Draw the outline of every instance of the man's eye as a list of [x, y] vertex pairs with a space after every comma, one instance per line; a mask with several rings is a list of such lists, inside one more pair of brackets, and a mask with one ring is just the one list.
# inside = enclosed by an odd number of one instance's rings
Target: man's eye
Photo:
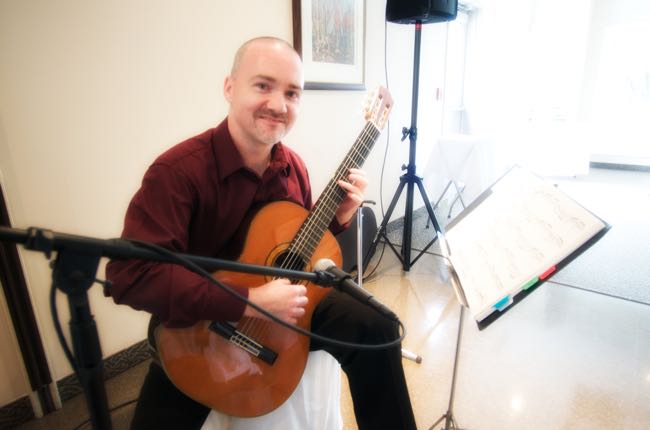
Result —
[[256, 85], [260, 90], [264, 90], [264, 91], [269, 89], [269, 85], [265, 83], [257, 83]]
[[300, 98], [300, 94], [296, 91], [291, 91], [287, 93], [287, 97], [292, 100], [297, 100]]

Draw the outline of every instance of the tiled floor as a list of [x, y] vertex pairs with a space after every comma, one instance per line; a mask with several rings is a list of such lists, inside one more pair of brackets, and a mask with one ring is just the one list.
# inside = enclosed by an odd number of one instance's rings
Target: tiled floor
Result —
[[[588, 285], [567, 282], [557, 283], [552, 281], [544, 284], [482, 331], [465, 315], [460, 346], [456, 388], [452, 412], [458, 428], [479, 430], [504, 429], [549, 430], [650, 429], [650, 305], [585, 290]], [[443, 276], [438, 256], [427, 254], [415, 263], [409, 272], [404, 272], [392, 251], [387, 250], [374, 280], [364, 283], [366, 287], [401, 317], [408, 331], [404, 347], [423, 356], [421, 365], [405, 359], [404, 364], [419, 429], [427, 429], [447, 411], [450, 391], [460, 307]], [[20, 429], [73, 429], [87, 417], [82, 398], [68, 401], [63, 410], [27, 424]], [[144, 363], [107, 382], [111, 406], [136, 398], [146, 368]], [[350, 399], [344, 384], [342, 396], [342, 411], [346, 430], [356, 429]], [[116, 410], [113, 415], [115, 429], [126, 429], [133, 409], [133, 404]], [[647, 244], [637, 243], [634, 252], [647, 254]], [[650, 287], [646, 278], [640, 284]], [[610, 282], [618, 282], [614, 273]]]
[[[482, 331], [465, 313], [457, 373], [457, 382], [452, 413], [460, 429], [647, 429], [650, 422], [650, 306], [614, 298], [548, 282]], [[394, 256], [388, 254], [379, 280], [365, 284], [385, 303], [397, 310], [409, 331], [405, 347], [424, 356], [422, 364], [404, 361], [419, 429], [426, 429], [447, 411], [459, 314], [459, 307], [449, 288], [438, 276], [437, 257], [425, 256], [407, 273], [403, 273]], [[346, 429], [354, 429], [349, 398], [344, 404]]]

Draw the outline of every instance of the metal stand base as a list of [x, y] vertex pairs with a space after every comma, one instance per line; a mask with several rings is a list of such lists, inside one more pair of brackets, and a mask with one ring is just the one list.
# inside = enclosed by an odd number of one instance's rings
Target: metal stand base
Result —
[[444, 421], [444, 424], [441, 430], [463, 430], [457, 426], [452, 411], [455, 391], [455, 387], [457, 372], [457, 368], [459, 356], [459, 351], [462, 334], [462, 330], [464, 317], [464, 308], [461, 304], [460, 311], [456, 345], [452, 377], [449, 401], [447, 410], [428, 430], [432, 430], [439, 424]]
[[[357, 242], [357, 252], [356, 256], [357, 262], [357, 282], [359, 287], [363, 288], [363, 273], [364, 269], [363, 242], [363, 204], [358, 208], [356, 217], [357, 225], [357, 230], [356, 234]], [[401, 352], [403, 358], [411, 360], [419, 364], [422, 362], [422, 357], [406, 349], [402, 348]], [[367, 204], [371, 202], [363, 202]]]

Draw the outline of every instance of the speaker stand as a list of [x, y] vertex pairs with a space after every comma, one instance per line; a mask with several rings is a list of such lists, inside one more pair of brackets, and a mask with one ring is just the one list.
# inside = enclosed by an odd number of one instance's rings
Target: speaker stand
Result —
[[[383, 237], [402, 264], [403, 270], [409, 271], [412, 266], [428, 249], [437, 240], [437, 231], [442, 231], [435, 217], [433, 208], [424, 188], [421, 177], [416, 176], [416, 167], [415, 163], [417, 135], [417, 117], [419, 82], [420, 52], [422, 21], [416, 21], [415, 28], [414, 58], [411, 121], [411, 128], [404, 127], [402, 141], [409, 137], [409, 164], [401, 168], [407, 172], [400, 179], [400, 183], [396, 191], [382, 222], [370, 247], [369, 255], [373, 255], [379, 240]], [[427, 212], [436, 232], [436, 236], [415, 258], [411, 260], [411, 247], [414, 189], [416, 184], [426, 207]], [[405, 187], [407, 191], [402, 238], [401, 252], [390, 242], [386, 234], [386, 228], [401, 194]]]

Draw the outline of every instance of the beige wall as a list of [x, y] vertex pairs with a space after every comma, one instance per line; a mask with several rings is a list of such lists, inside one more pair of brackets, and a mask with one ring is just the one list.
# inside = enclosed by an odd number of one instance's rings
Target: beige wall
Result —
[[[119, 236], [127, 203], [138, 186], [143, 172], [157, 154], [177, 142], [216, 124], [228, 111], [220, 90], [235, 50], [243, 41], [258, 35], [274, 35], [292, 41], [291, 0], [218, 1], [212, 0], [173, 1], [141, 0], [88, 1], [84, 0], [1, 0], [0, 5], [0, 172], [15, 227], [41, 226], [57, 231], [103, 238]], [[361, 107], [364, 91], [307, 91], [302, 106], [302, 116], [286, 142], [298, 150], [308, 163], [316, 197], [363, 126]], [[413, 27], [389, 24], [389, 79], [396, 101], [384, 183], [384, 199], [387, 204], [398, 184], [402, 164], [408, 162], [408, 141], [400, 143], [401, 127], [410, 125]], [[433, 150], [438, 121], [434, 94], [442, 76], [437, 62], [444, 26], [425, 27], [423, 38], [423, 63], [420, 112], [418, 166], [424, 166]], [[146, 315], [103, 298], [99, 286], [91, 289], [91, 304], [98, 326], [104, 355], [110, 355], [145, 338]], [[42, 254], [20, 251], [54, 379], [59, 379], [71, 373], [54, 332], [47, 300], [51, 273]], [[384, 81], [384, 1], [366, 1], [366, 82], [369, 89]], [[379, 181], [386, 140], [382, 138], [365, 166], [373, 182], [368, 191], [368, 198], [379, 200]], [[60, 295], [59, 306], [63, 327], [67, 327], [68, 318], [66, 298]], [[394, 216], [403, 216], [403, 209], [397, 209]]]
[[[20, 355], [19, 348], [4, 294], [0, 292], [0, 381], [2, 381], [0, 392], [0, 407], [16, 400], [30, 391], [30, 388], [26, 372]], [[2, 289], [2, 284], [0, 284], [0, 289]]]

